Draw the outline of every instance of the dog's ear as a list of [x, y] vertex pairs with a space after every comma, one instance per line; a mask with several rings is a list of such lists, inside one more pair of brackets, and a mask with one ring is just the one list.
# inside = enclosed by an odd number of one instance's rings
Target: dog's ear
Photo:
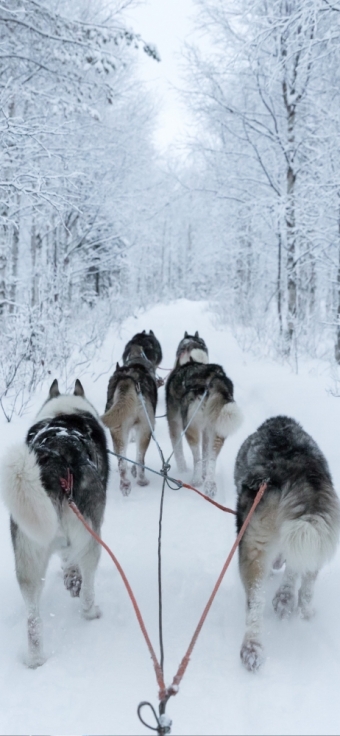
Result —
[[187, 330], [186, 332], [185, 330], [184, 337], [185, 338], [189, 337], [188, 336]]
[[154, 332], [151, 330], [149, 330], [149, 334], [153, 335], [154, 337]]
[[116, 369], [117, 371], [120, 367], [119, 362], [117, 362], [116, 365]]
[[145, 334], [146, 333], [145, 328], [142, 332], [142, 334]]
[[58, 385], [58, 380], [56, 379], [55, 378], [50, 387], [49, 394], [49, 399], [55, 398], [60, 395], [60, 393]]
[[82, 385], [78, 378], [75, 382], [74, 395], [84, 397], [84, 390]]
[[196, 331], [194, 336], [196, 337], [194, 338], [199, 338], [199, 334], [198, 331]]

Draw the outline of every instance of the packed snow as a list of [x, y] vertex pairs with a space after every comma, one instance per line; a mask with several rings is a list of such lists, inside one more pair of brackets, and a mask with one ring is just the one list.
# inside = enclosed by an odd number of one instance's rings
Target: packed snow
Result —
[[[98, 620], [87, 622], [79, 614], [79, 599], [72, 599], [64, 588], [58, 556], [53, 558], [48, 569], [41, 604], [47, 662], [35, 671], [23, 665], [26, 648], [25, 610], [15, 575], [7, 511], [0, 507], [2, 605], [0, 619], [0, 638], [2, 673], [0, 728], [1, 734], [76, 734], [129, 735], [150, 733], [137, 719], [136, 708], [143, 699], [158, 707], [158, 692], [153, 666], [125, 588], [109, 556], [103, 550], [96, 579], [97, 602], [104, 615]], [[294, 616], [288, 621], [277, 621], [270, 601], [282, 575], [277, 571], [269, 581], [265, 619], [265, 665], [255, 676], [241, 666], [239, 651], [244, 632], [245, 598], [235, 555], [201, 633], [177, 695], [169, 700], [166, 713], [173, 720], [173, 735], [244, 734], [339, 734], [340, 726], [338, 698], [340, 663], [340, 635], [338, 603], [340, 598], [340, 549], [335, 559], [320, 573], [315, 592], [316, 617], [307, 623]], [[242, 352], [230, 330], [219, 327], [206, 304], [181, 300], [168, 304], [161, 304], [127, 319], [119, 330], [110, 327], [107, 339], [88, 372], [80, 375], [87, 396], [101, 414], [104, 410], [108, 380], [122, 354], [125, 343], [138, 331], [153, 329], [163, 348], [163, 368], [173, 367], [175, 350], [184, 332], [198, 331], [207, 343], [211, 362], [221, 363], [234, 384], [235, 398], [244, 414], [243, 426], [226, 442], [217, 463], [218, 502], [235, 508], [233, 469], [236, 454], [243, 440], [268, 417], [283, 413], [295, 418], [316, 440], [328, 460], [336, 488], [340, 489], [339, 431], [340, 421], [340, 399], [332, 394], [329, 368], [320, 361], [300, 363], [298, 375], [289, 367]], [[235, 537], [235, 521], [187, 489], [174, 491], [166, 489], [163, 525], [163, 604], [166, 684], [170, 685]], [[161, 479], [149, 473], [150, 485], [142, 489], [133, 481], [131, 494], [124, 498], [120, 492], [116, 461], [113, 457], [102, 537], [119, 559], [132, 585], [154, 647], [158, 653], [157, 540]], [[22, 439], [48, 393], [48, 383], [34, 395], [25, 415], [8, 424], [2, 419], [1, 456], [14, 441]], [[156, 425], [156, 436], [166, 456], [170, 455], [171, 447], [165, 418], [159, 418]], [[161, 462], [156, 445], [152, 441], [146, 457], [146, 464], [159, 471]], [[158, 415], [164, 414], [164, 388], [159, 389]], [[129, 455], [134, 459], [135, 444], [129, 444]], [[191, 468], [192, 464], [188, 446], [184, 449]], [[169, 474], [179, 477], [174, 463]], [[182, 480], [191, 482], [189, 471]]]

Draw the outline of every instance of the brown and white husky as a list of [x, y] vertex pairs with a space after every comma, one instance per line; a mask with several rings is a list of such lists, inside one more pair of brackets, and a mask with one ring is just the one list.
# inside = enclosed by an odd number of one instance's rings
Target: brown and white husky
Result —
[[[132, 476], [137, 477], [137, 483], [141, 486], [147, 485], [149, 481], [145, 476], [144, 468], [145, 456], [151, 437], [151, 428], [154, 429], [157, 400], [157, 383], [153, 365], [146, 356], [143, 348], [134, 344], [130, 349], [125, 365], [121, 366], [117, 362], [116, 369], [109, 382], [105, 412], [102, 418], [103, 423], [109, 428], [112, 438], [115, 454], [126, 456], [128, 443], [134, 430], [136, 445], [136, 460], [139, 465], [132, 465]], [[117, 460], [120, 477], [120, 489], [124, 495], [129, 495], [131, 488], [131, 482], [127, 476], [127, 461], [122, 457]]]

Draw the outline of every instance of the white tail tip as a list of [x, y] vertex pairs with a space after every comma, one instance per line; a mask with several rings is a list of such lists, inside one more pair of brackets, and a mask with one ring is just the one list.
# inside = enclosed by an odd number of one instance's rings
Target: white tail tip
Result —
[[58, 520], [56, 511], [41, 482], [39, 465], [34, 451], [30, 451], [27, 445], [20, 443], [10, 449], [1, 467], [1, 477], [2, 497], [14, 520], [25, 534], [32, 540], [45, 547], [49, 545], [55, 536], [58, 528]]
[[216, 424], [216, 430], [217, 434], [223, 437], [229, 436], [235, 432], [241, 425], [243, 421], [243, 413], [235, 402], [231, 402], [225, 404], [222, 408], [219, 414]]

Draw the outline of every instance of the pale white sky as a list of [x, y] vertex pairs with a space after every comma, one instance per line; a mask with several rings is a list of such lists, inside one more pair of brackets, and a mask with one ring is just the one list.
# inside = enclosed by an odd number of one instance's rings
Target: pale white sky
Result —
[[193, 0], [146, 0], [133, 10], [129, 10], [126, 16], [134, 31], [141, 34], [144, 40], [156, 45], [162, 61], [158, 63], [140, 52], [140, 73], [143, 79], [147, 82], [149, 87], [157, 93], [160, 99], [160, 111], [155, 139], [155, 143], [160, 149], [164, 149], [173, 142], [176, 136], [184, 132], [185, 126], [190, 124], [190, 119], [173, 86], [179, 87], [182, 83], [179, 70], [181, 46], [188, 37], [192, 28], [191, 18], [194, 14]]

